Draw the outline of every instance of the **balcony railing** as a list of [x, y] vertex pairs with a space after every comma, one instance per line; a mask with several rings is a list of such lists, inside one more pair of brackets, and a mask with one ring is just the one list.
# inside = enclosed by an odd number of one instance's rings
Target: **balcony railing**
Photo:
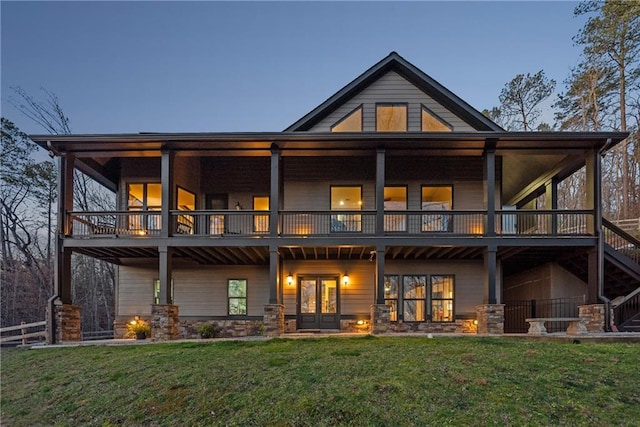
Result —
[[496, 211], [496, 234], [504, 236], [522, 236], [526, 235], [537, 236], [582, 236], [593, 235], [593, 212], [586, 210], [503, 210], [501, 211]]
[[[383, 221], [384, 235], [432, 236], [437, 235], [468, 236], [486, 236], [487, 211], [448, 210], [444, 211], [385, 211]], [[171, 210], [171, 234], [175, 236], [214, 236], [227, 237], [270, 236], [270, 217], [267, 211], [231, 210], [213, 210], [191, 211]], [[589, 211], [553, 211], [510, 210], [495, 212], [495, 234], [501, 236], [584, 236], [593, 234], [593, 213]], [[376, 211], [280, 211], [278, 222], [278, 236], [335, 236], [340, 235], [371, 236], [376, 235]], [[71, 229], [69, 234], [74, 237], [127, 236], [159, 236], [162, 228], [161, 213], [157, 211], [113, 211], [109, 212], [69, 212]]]
[[106, 236], [156, 236], [160, 235], [161, 227], [161, 213], [157, 211], [112, 211], [108, 212], [73, 212], [69, 213], [71, 230], [70, 234], [75, 237]]

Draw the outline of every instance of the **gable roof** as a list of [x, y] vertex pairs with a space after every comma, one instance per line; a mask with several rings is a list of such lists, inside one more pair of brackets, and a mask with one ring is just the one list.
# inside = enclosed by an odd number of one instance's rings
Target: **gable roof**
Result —
[[333, 95], [313, 110], [284, 130], [284, 132], [307, 131], [342, 105], [384, 75], [390, 71], [394, 71], [423, 91], [435, 100], [475, 128], [481, 131], [504, 131], [501, 127], [486, 117], [477, 110], [395, 52], [391, 53]]

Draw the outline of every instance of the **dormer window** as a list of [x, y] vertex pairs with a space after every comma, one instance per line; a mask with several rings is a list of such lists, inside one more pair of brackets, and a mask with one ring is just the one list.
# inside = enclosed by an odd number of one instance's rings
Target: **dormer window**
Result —
[[363, 127], [362, 124], [362, 105], [361, 105], [355, 109], [341, 119], [332, 126], [331, 129], [332, 132], [361, 132]]
[[426, 106], [422, 105], [421, 112], [421, 130], [424, 132], [450, 132], [453, 130], [453, 126], [452, 126], [432, 111], [427, 108]]
[[406, 132], [408, 128], [407, 116], [407, 104], [393, 103], [395, 104], [376, 104], [376, 131], [381, 132]]

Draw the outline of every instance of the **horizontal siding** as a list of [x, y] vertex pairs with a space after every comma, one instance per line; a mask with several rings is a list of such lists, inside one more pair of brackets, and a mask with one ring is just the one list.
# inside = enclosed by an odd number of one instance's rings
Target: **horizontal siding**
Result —
[[[174, 297], [181, 316], [227, 316], [227, 279], [237, 278], [248, 280], [248, 316], [262, 316], [269, 299], [268, 267], [239, 266], [217, 267], [203, 267], [182, 268], [174, 270]], [[342, 315], [368, 315], [370, 307], [375, 301], [375, 264], [367, 261], [286, 261], [283, 267], [284, 274], [292, 273], [296, 282], [300, 275], [338, 275], [341, 281], [344, 272], [349, 273], [350, 281], [347, 286], [340, 285], [340, 310]], [[455, 311], [457, 315], [475, 313], [475, 306], [483, 302], [483, 263], [479, 261], [386, 261], [384, 274], [455, 274]], [[158, 277], [157, 269], [119, 266], [118, 316], [149, 315], [153, 301], [153, 280]], [[297, 315], [297, 286], [283, 285], [283, 300], [286, 315]]]
[[408, 121], [408, 131], [421, 131], [421, 103], [426, 106], [440, 117], [452, 125], [457, 132], [468, 131], [474, 131], [475, 129], [439, 103], [395, 72], [391, 71], [380, 78], [313, 127], [309, 132], [328, 132], [334, 124], [349, 113], [359, 105], [363, 103], [363, 131], [376, 131], [375, 116], [375, 103], [408, 103], [409, 114]]
[[[264, 306], [269, 302], [269, 281], [268, 268], [264, 267], [242, 266], [208, 267], [198, 267], [174, 269], [173, 275], [174, 291], [174, 303], [179, 306], [179, 312], [181, 316], [227, 316], [227, 279], [248, 279], [248, 316], [262, 316], [264, 312]], [[127, 266], [119, 266], [118, 315], [149, 315], [153, 301], [153, 282], [158, 276], [157, 270], [153, 268], [142, 268]]]

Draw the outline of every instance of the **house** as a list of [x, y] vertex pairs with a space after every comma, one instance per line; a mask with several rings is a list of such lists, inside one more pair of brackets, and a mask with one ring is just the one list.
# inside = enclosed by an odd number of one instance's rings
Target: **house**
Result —
[[[60, 174], [56, 288], [50, 311], [56, 340], [79, 339], [79, 315], [71, 294], [71, 253], [79, 253], [117, 264], [116, 335], [122, 335], [127, 322], [138, 316], [151, 321], [155, 340], [195, 337], [198, 324], [212, 322], [223, 336], [257, 334], [278, 335], [300, 330], [464, 332], [503, 333], [510, 301], [581, 296], [580, 316], [589, 318], [589, 330], [607, 330], [610, 323], [609, 300], [627, 296], [640, 287], [638, 241], [601, 216], [601, 161], [603, 154], [624, 139], [627, 133], [507, 132], [394, 51], [282, 132], [248, 133], [152, 133], [92, 135], [33, 135], [32, 139], [58, 157]], [[79, 169], [118, 195], [116, 212], [77, 212], [73, 206], [73, 169]], [[585, 210], [558, 209], [558, 183], [586, 166]]]

